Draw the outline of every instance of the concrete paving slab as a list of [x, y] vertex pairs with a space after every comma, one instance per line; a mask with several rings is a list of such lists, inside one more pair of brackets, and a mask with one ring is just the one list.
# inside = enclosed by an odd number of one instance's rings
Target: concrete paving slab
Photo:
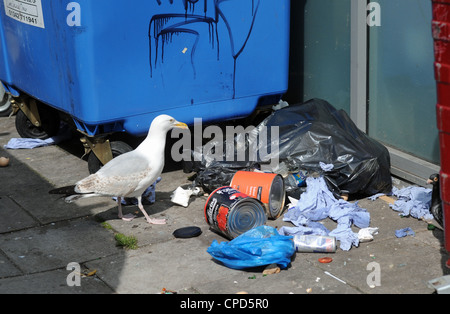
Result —
[[110, 286], [115, 287], [117, 293], [147, 293], [151, 294], [160, 293], [163, 288], [178, 291], [182, 291], [194, 286], [200, 286], [208, 282], [235, 275], [242, 272], [226, 268], [212, 261], [210, 255], [206, 252], [211, 234], [197, 238], [187, 239], [177, 239], [144, 247], [136, 251], [128, 251], [120, 257], [112, 256], [100, 260], [96, 260], [86, 263], [89, 268], [98, 270], [97, 275]]
[[72, 262], [83, 263], [92, 259], [96, 259], [114, 254], [118, 254], [121, 250], [116, 247], [116, 243], [112, 233], [104, 228], [97, 222], [89, 218], [84, 219], [71, 220], [53, 223], [43, 226], [0, 235], [0, 248], [7, 257], [11, 261], [27, 274], [46, 271], [65, 267]]
[[[86, 206], [79, 206], [75, 204], [68, 204], [58, 195], [49, 195], [48, 192], [55, 187], [47, 181], [42, 175], [37, 173], [32, 167], [32, 164], [26, 164], [21, 161], [14, 155], [0, 147], [0, 155], [10, 157], [10, 165], [4, 168], [0, 168], [0, 173], [5, 184], [0, 185], [0, 196], [7, 196], [20, 206], [24, 210], [39, 223], [44, 224], [60, 220], [64, 220], [68, 218], [82, 217], [97, 212], [104, 210], [106, 206], [111, 206], [111, 203], [105, 203], [104, 199], [91, 200]], [[51, 161], [47, 161], [47, 167], [53, 167]], [[44, 150], [34, 152], [41, 154], [47, 154]], [[53, 170], [48, 172], [55, 172]]]
[[113, 293], [113, 290], [95, 276], [91, 277], [82, 277], [80, 280], [80, 285], [69, 286], [67, 283], [67, 276], [69, 276], [71, 272], [63, 269], [56, 270], [27, 275], [20, 277], [13, 277], [5, 279], [0, 279], [0, 294], [53, 294], [56, 292], [59, 294], [106, 294]]
[[4, 219], [0, 220], [0, 233], [12, 232], [13, 231], [33, 227], [38, 225], [38, 222], [32, 217], [21, 207], [10, 198], [7, 196], [0, 196], [0, 215], [3, 217], [8, 217], [8, 219]]
[[7, 256], [0, 252], [0, 279], [6, 277], [11, 277], [18, 276], [23, 274], [23, 272], [14, 265], [7, 257]]

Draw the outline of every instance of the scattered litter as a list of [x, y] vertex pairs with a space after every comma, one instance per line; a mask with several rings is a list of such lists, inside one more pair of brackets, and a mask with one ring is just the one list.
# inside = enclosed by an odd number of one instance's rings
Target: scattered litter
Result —
[[430, 212], [439, 226], [443, 229], [444, 225], [443, 208], [443, 201], [441, 197], [440, 182], [440, 173], [435, 173], [431, 175], [427, 181], [427, 184], [432, 184], [432, 192], [430, 206]]
[[[329, 189], [323, 177], [316, 178], [312, 177], [307, 177], [307, 188], [305, 192], [301, 194], [300, 200], [296, 204], [296, 206], [288, 210], [284, 215], [283, 220], [292, 222], [297, 227], [280, 227], [279, 233], [285, 235], [309, 234], [320, 235], [333, 236], [340, 241], [340, 248], [345, 251], [351, 250], [352, 245], [359, 246], [359, 241], [358, 234], [353, 232], [351, 228], [353, 224], [359, 228], [365, 228], [369, 227], [370, 221], [370, 215], [366, 210], [359, 207], [357, 202], [351, 203], [342, 199], [336, 199], [333, 194]], [[337, 222], [338, 224], [334, 230], [329, 231], [321, 224], [317, 222], [328, 217]]]
[[322, 162], [319, 162], [320, 167], [323, 171], [328, 172], [334, 169], [334, 165], [332, 164], [326, 164]]
[[298, 201], [298, 200], [290, 196], [288, 196], [288, 199], [290, 203], [289, 209], [295, 207], [297, 205]]
[[290, 174], [286, 177], [287, 185], [297, 188], [298, 187], [302, 187], [306, 186], [306, 179], [308, 175], [308, 172], [306, 171], [300, 171], [298, 172], [297, 172]]
[[336, 250], [336, 238], [327, 236], [315, 235], [294, 235], [293, 241], [295, 246], [296, 252], [317, 252], [334, 253]]
[[296, 252], [293, 244], [292, 237], [280, 235], [275, 228], [263, 225], [248, 231], [234, 239], [228, 242], [223, 242], [219, 244], [217, 240], [213, 240], [212, 245], [206, 250], [209, 254], [229, 268], [238, 269], [269, 265], [275, 263], [282, 269], [286, 269], [291, 260], [291, 256]]
[[177, 238], [190, 238], [199, 236], [202, 232], [202, 231], [199, 227], [193, 226], [189, 226], [191, 227], [185, 227], [177, 229], [173, 232], [173, 236]]
[[269, 265], [264, 269], [263, 274], [263, 275], [267, 275], [276, 274], [280, 272], [281, 271], [277, 264], [274, 263]]
[[180, 205], [184, 207], [188, 207], [189, 203], [189, 199], [191, 195], [198, 195], [200, 192], [200, 188], [196, 187], [185, 189], [181, 188], [183, 187], [179, 187], [172, 193], [171, 197], [171, 201], [176, 204]]
[[204, 212], [206, 221], [213, 230], [230, 239], [233, 239], [251, 229], [265, 224], [267, 220], [267, 216], [262, 203], [258, 200], [228, 186], [224, 186], [211, 193], [205, 204]]
[[82, 272], [84, 273], [81, 273], [81, 276], [84, 277], [90, 277], [95, 275], [97, 271], [96, 269], [92, 270], [88, 270], [88, 269]]
[[[400, 189], [393, 187], [391, 194], [397, 197], [397, 200], [393, 201], [388, 199], [389, 206], [395, 211], [400, 212], [399, 216], [405, 217], [410, 216], [419, 219], [429, 220], [433, 219], [433, 215], [430, 212], [431, 199], [432, 193], [432, 189], [422, 187], [414, 186], [410, 186]], [[368, 198], [371, 200], [375, 200], [384, 196], [386, 194], [378, 193]]]
[[368, 198], [368, 199], [374, 201], [382, 196], [384, 196], [387, 194], [383, 193], [377, 193], [373, 195], [369, 197]]
[[280, 100], [278, 104], [273, 106], [272, 107], [272, 108], [274, 111], [279, 110], [281, 109], [289, 106], [289, 103], [285, 101], [281, 100]]
[[307, 288], [306, 291], [307, 293], [311, 293], [312, 292], [312, 288]]
[[160, 295], [161, 294], [177, 294], [177, 292], [172, 290], [169, 290], [165, 288], [162, 288]]
[[10, 162], [9, 158], [5, 157], [0, 157], [0, 167], [7, 167], [9, 164], [9, 160]]
[[56, 145], [71, 138], [72, 134], [69, 125], [62, 124], [57, 135], [44, 140], [40, 139], [26, 138], [11, 138], [8, 143], [3, 148], [10, 149], [31, 149], [39, 147], [43, 147], [52, 145]]
[[380, 200], [381, 199], [388, 203], [389, 204], [394, 204], [396, 200], [393, 198], [385, 195], [381, 195], [383, 196], [380, 196]]
[[429, 219], [433, 219], [433, 217], [429, 210], [431, 202], [431, 196], [432, 190], [427, 188], [414, 186], [410, 186], [402, 189], [393, 188], [393, 194], [399, 198], [393, 205], [390, 205], [393, 210], [400, 212], [400, 215], [405, 216], [409, 215], [415, 218], [428, 220]]
[[326, 263], [324, 264], [329, 263], [330, 263], [334, 260], [330, 257], [322, 257], [324, 258], [320, 258], [317, 260], [321, 263]]
[[346, 282], [339, 278], [333, 275], [327, 271], [324, 272], [324, 273], [329, 276], [341, 282], [342, 283], [346, 284]]
[[242, 192], [251, 197], [256, 198], [263, 203], [269, 218], [276, 219], [279, 217], [283, 210], [285, 202], [285, 193], [284, 182], [282, 176], [274, 173], [266, 173], [250, 171], [238, 171], [233, 177], [230, 183], [231, 187]]
[[367, 227], [368, 228], [363, 228], [359, 230], [358, 234], [358, 238], [360, 243], [372, 241], [374, 237], [372, 236], [378, 234], [378, 232], [379, 228], [375, 228]]
[[400, 238], [408, 236], [415, 236], [415, 232], [409, 227], [401, 229], [395, 231], [395, 234], [397, 238]]

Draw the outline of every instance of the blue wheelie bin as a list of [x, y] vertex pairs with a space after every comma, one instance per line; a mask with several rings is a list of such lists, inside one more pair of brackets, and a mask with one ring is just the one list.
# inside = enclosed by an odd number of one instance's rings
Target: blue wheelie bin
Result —
[[124, 132], [137, 136], [145, 135], [153, 118], [162, 113], [171, 115], [180, 121], [192, 124], [195, 118], [202, 118], [204, 123], [248, 116], [258, 105], [276, 103], [287, 90], [288, 82], [290, 0], [138, 0], [128, 1], [106, 0], [2, 0], [0, 4], [0, 47], [4, 63], [0, 65], [0, 79], [14, 95], [24, 95], [69, 117], [80, 131], [90, 137], [116, 132]]

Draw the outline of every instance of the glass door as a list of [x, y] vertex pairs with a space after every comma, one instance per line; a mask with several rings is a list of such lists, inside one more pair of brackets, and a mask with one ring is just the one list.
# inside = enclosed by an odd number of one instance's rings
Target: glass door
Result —
[[434, 60], [433, 41], [431, 30], [432, 12], [432, 0], [296, 0], [291, 2], [291, 72], [288, 102], [303, 102], [313, 98], [323, 98], [337, 108], [346, 110], [356, 125], [370, 136], [387, 146], [391, 154], [392, 173], [422, 186], [431, 173], [439, 171], [439, 142], [436, 121], [436, 88], [433, 65]]
[[[431, 166], [440, 164], [439, 155], [439, 141], [436, 123], [436, 87], [433, 64], [434, 59], [433, 40], [431, 33], [432, 5], [431, 0], [378, 0], [381, 16], [381, 26], [368, 26], [368, 80], [367, 129], [369, 136], [380, 141], [390, 148], [394, 167], [399, 171], [410, 173], [420, 177], [427, 176], [437, 169]], [[419, 162], [414, 167], [413, 161]]]

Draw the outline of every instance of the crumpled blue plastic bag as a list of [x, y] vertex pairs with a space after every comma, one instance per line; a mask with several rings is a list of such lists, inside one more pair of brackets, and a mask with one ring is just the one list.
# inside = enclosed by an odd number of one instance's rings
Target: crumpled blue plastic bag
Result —
[[275, 263], [282, 269], [287, 268], [295, 251], [294, 244], [292, 240], [293, 236], [288, 236], [280, 235], [275, 228], [268, 226], [259, 226], [244, 233], [229, 242], [223, 242], [219, 243], [215, 239], [207, 250], [210, 255], [221, 262], [227, 267], [235, 269], [242, 269], [268, 265]]

